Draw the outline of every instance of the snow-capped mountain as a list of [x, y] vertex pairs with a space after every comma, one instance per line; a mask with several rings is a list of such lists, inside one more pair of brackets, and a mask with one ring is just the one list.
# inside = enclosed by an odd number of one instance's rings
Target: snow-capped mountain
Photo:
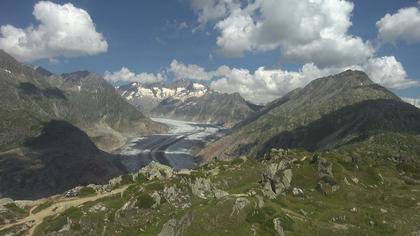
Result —
[[136, 82], [131, 84], [118, 87], [118, 89], [120, 92], [121, 96], [134, 105], [143, 112], [149, 115], [151, 111], [158, 106], [160, 102], [168, 98], [178, 99], [176, 100], [184, 101], [189, 98], [196, 97], [200, 97], [204, 95], [213, 92], [206, 85], [197, 83], [193, 83], [186, 81], [181, 80], [171, 84], [158, 83], [150, 84], [144, 84]]
[[230, 127], [242, 120], [260, 108], [246, 101], [238, 94], [223, 94], [210, 89], [207, 85], [195, 82], [184, 80], [180, 80], [170, 84], [158, 83], [146, 85], [139, 83], [133, 83], [118, 87], [120, 93], [127, 101], [135, 106], [144, 113], [152, 116], [178, 119], [190, 121], [221, 124], [225, 126]]

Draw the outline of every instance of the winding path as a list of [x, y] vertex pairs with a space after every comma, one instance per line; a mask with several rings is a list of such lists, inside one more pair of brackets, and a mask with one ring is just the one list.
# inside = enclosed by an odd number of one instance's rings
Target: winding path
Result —
[[120, 188], [119, 188], [106, 193], [101, 193], [94, 196], [82, 198], [78, 198], [64, 199], [60, 201], [53, 204], [47, 208], [40, 211], [34, 214], [31, 214], [36, 207], [35, 205], [30, 211], [30, 215], [26, 217], [19, 220], [13, 223], [8, 224], [0, 226], [0, 231], [3, 230], [8, 229], [15, 226], [23, 224], [27, 224], [31, 226], [31, 227], [27, 233], [27, 235], [32, 236], [37, 226], [41, 224], [46, 217], [58, 214], [63, 212], [71, 207], [77, 207], [85, 203], [95, 201], [102, 198], [117, 194], [122, 194], [129, 186], [125, 186]]

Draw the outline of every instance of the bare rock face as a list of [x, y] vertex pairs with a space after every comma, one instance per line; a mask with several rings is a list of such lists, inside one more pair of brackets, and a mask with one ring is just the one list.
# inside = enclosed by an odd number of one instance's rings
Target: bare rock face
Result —
[[280, 218], [276, 218], [274, 219], [273, 220], [274, 228], [277, 233], [278, 236], [285, 236], [285, 234], [283, 228], [281, 224], [281, 220]]
[[179, 236], [183, 235], [186, 229], [192, 224], [193, 216], [192, 214], [188, 214], [179, 219], [180, 220], [172, 219], [171, 219], [164, 224], [161, 231], [157, 236]]
[[143, 174], [148, 180], [159, 179], [166, 179], [171, 178], [174, 174], [174, 172], [172, 168], [168, 166], [160, 164], [160, 163], [153, 161], [152, 161], [145, 167], [140, 170], [139, 173]]
[[320, 179], [316, 187], [316, 189], [323, 193], [324, 194], [329, 194], [337, 191], [340, 187], [334, 179], [333, 171], [333, 164], [327, 160], [323, 158], [319, 158], [318, 161], [318, 171]]
[[234, 216], [239, 214], [241, 210], [248, 206], [250, 203], [250, 201], [246, 198], [242, 197], [235, 199], [235, 204], [233, 206], [231, 216]]
[[293, 175], [291, 167], [291, 163], [285, 158], [277, 163], [270, 164], [262, 175], [262, 179], [261, 181], [263, 188], [263, 195], [272, 199], [280, 195], [285, 193], [290, 187]]
[[205, 178], [196, 178], [194, 182], [190, 182], [189, 185], [193, 194], [194, 195], [200, 198], [205, 199], [212, 198], [216, 198], [218, 199], [228, 195], [228, 193], [213, 186], [213, 185], [209, 179]]

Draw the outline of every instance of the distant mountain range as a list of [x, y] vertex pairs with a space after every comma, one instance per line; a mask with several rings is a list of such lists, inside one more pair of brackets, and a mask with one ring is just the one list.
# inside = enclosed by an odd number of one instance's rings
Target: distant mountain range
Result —
[[129, 102], [135, 106], [141, 111], [152, 116], [170, 118], [205, 123], [220, 124], [226, 127], [231, 127], [248, 116], [257, 112], [261, 107], [248, 102], [237, 93], [231, 94], [220, 93], [212, 90], [205, 84], [184, 80], [180, 80], [170, 84], [161, 83], [149, 84], [133, 83], [128, 85], [117, 87], [121, 95]]
[[[166, 131], [167, 127], [153, 121], [146, 117], [134, 107], [121, 98], [117, 91], [101, 77], [92, 73], [84, 71], [61, 75], [55, 75], [41, 68], [34, 68], [18, 62], [5, 52], [0, 50], [0, 187], [0, 197], [4, 195], [8, 196], [33, 197], [45, 196], [60, 191], [65, 187], [73, 187], [78, 184], [103, 182], [113, 176], [125, 172], [117, 161], [111, 161], [110, 155], [99, 150], [96, 146], [103, 150], [110, 151], [119, 147], [125, 143], [127, 139], [153, 133], [160, 133]], [[38, 137], [43, 141], [33, 145], [28, 141]], [[46, 138], [41, 137], [53, 133]], [[68, 177], [62, 179], [59, 175]]]
[[319, 151], [336, 147], [365, 139], [378, 132], [385, 132], [420, 133], [420, 110], [404, 102], [398, 97], [385, 88], [372, 82], [365, 73], [351, 70], [339, 74], [314, 80], [304, 88], [295, 90], [283, 97], [269, 104], [260, 112], [251, 116], [233, 128], [230, 134], [206, 148], [200, 154], [204, 161], [217, 157], [223, 159], [228, 159], [244, 155], [260, 157], [271, 148], [302, 148], [312, 151]]

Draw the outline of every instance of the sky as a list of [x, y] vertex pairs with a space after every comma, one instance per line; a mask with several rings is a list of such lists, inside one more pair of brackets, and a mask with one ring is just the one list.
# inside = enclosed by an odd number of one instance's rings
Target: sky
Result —
[[41, 66], [57, 74], [80, 70], [87, 70], [103, 75], [110, 83], [139, 82], [148, 83], [179, 79], [190, 79], [205, 82], [218, 91], [231, 93], [238, 92], [248, 100], [257, 103], [265, 103], [282, 96], [294, 89], [304, 86], [314, 79], [350, 69], [364, 70], [373, 81], [387, 87], [400, 96], [406, 98], [420, 99], [420, 68], [418, 64], [420, 52], [420, 2], [413, 0], [388, 0], [384, 1], [370, 0], [221, 0], [120, 0], [80, 0], [70, 1], [0, 0], [0, 47], [20, 61]]

